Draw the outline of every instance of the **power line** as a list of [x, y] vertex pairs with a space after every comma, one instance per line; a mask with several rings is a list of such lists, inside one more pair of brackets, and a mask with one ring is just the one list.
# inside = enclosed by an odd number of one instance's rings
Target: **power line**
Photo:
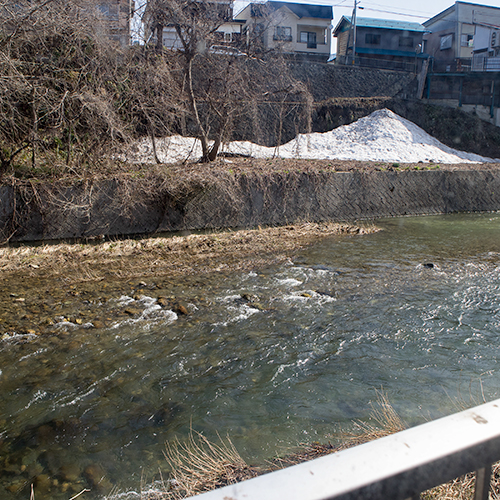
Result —
[[[432, 13], [426, 12], [418, 10], [413, 9], [409, 9], [401, 7], [398, 7], [399, 10], [410, 12], [423, 14], [427, 16], [430, 16], [434, 14]], [[369, 4], [375, 7], [389, 8], [393, 8], [393, 6], [392, 5], [388, 5], [373, 3]], [[365, 7], [368, 8], [370, 7]]]
[[391, 11], [376, 9], [371, 8], [367, 7], [363, 7], [364, 10], [372, 11], [376, 12], [387, 13], [401, 16], [408, 17], [424, 19], [428, 19], [429, 17], [428, 15], [426, 16], [421, 15], [407, 14], [400, 12]]

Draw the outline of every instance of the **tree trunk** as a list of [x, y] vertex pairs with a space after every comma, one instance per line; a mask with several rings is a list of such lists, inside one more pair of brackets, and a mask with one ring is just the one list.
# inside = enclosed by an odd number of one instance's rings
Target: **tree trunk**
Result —
[[163, 25], [159, 24], [156, 27], [156, 38], [157, 36], [156, 43], [156, 51], [160, 53], [163, 49]]
[[199, 131], [198, 135], [202, 148], [202, 156], [200, 162], [205, 163], [210, 162], [210, 155], [208, 143], [208, 136], [202, 124], [198, 111], [196, 99], [193, 88], [192, 67], [193, 57], [187, 56], [186, 59], [186, 72], [189, 100], [192, 113]]

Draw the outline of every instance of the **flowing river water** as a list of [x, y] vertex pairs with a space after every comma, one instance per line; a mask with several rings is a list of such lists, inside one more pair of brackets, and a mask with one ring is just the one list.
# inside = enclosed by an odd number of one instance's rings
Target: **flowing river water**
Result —
[[[85, 488], [93, 489], [79, 498], [100, 498], [113, 488], [130, 500], [143, 482], [151, 481], [165, 465], [163, 454], [165, 442], [188, 436], [191, 427], [212, 439], [227, 433], [244, 458], [257, 464], [301, 442], [335, 440], [342, 429], [348, 429], [354, 419], [368, 419], [377, 390], [383, 389], [396, 410], [411, 425], [458, 411], [461, 400], [470, 405], [499, 397], [500, 311], [500, 213], [384, 219], [376, 222], [384, 231], [367, 235], [331, 237], [299, 252], [286, 264], [242, 273], [95, 284], [93, 289], [73, 287], [58, 295], [45, 283], [15, 282], [1, 290], [5, 306], [0, 347], [0, 498], [7, 499], [29, 498], [30, 483], [36, 483], [36, 499], [68, 499]], [[157, 302], [158, 295], [181, 297], [188, 314], [180, 314]], [[26, 327], [27, 321], [44, 324], [42, 336]]]

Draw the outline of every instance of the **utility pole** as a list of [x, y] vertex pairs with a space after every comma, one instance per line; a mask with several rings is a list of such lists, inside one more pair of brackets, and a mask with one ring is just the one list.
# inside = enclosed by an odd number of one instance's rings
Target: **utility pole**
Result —
[[356, 44], [356, 16], [357, 6], [359, 2], [359, 0], [354, 0], [354, 5], [352, 18], [353, 34], [353, 53], [352, 64], [355, 65]]

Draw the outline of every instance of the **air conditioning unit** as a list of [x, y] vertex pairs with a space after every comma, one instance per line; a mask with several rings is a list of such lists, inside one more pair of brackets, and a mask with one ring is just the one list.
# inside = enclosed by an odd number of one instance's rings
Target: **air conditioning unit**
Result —
[[491, 34], [490, 45], [492, 47], [500, 47], [500, 30], [492, 30]]

